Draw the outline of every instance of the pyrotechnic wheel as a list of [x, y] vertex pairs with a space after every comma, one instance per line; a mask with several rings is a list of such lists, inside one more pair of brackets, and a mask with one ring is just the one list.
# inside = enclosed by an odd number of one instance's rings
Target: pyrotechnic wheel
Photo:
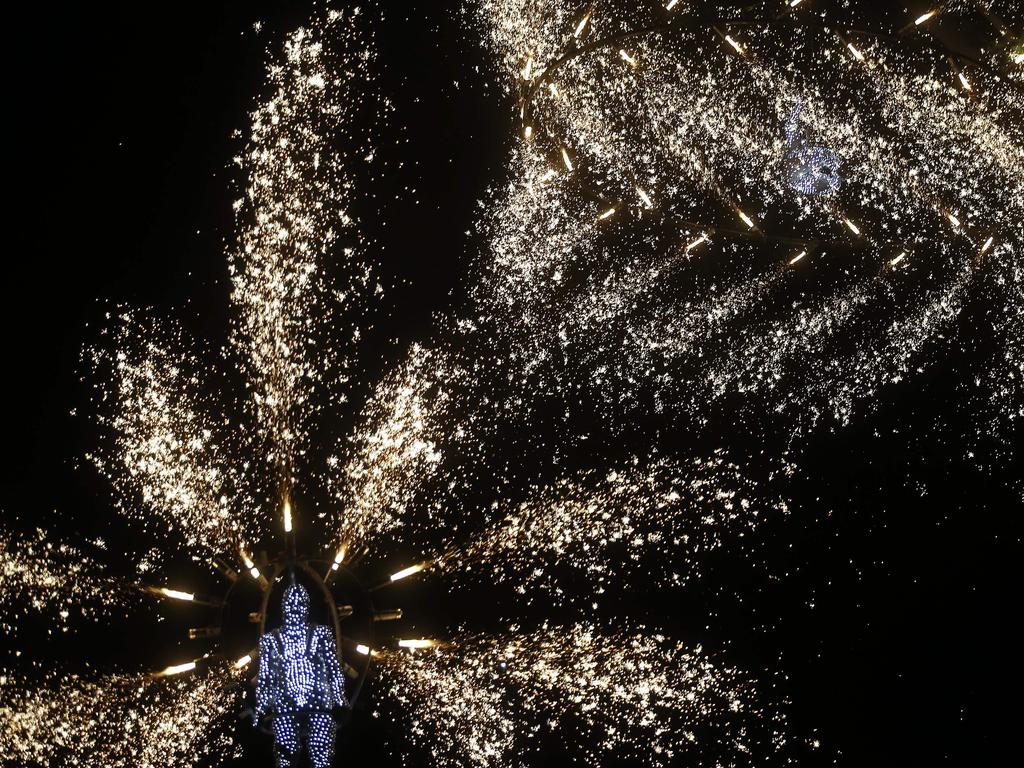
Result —
[[[330, 626], [337, 640], [339, 657], [344, 659], [343, 668], [349, 680], [349, 704], [356, 704], [370, 668], [372, 649], [376, 645], [375, 626], [382, 622], [396, 622], [402, 618], [402, 608], [376, 609], [371, 593], [387, 583], [368, 589], [344, 561], [345, 551], [339, 550], [332, 561], [296, 557], [286, 552], [271, 560], [262, 552], [256, 562], [242, 549], [237, 569], [220, 557], [211, 563], [229, 583], [222, 597], [204, 596], [178, 589], [148, 586], [144, 590], [158, 597], [216, 609], [219, 620], [218, 624], [194, 627], [187, 632], [191, 640], [211, 640], [213, 648], [196, 661], [170, 667], [163, 674], [177, 674], [217, 662], [230, 661], [235, 669], [248, 671], [254, 663], [259, 636], [280, 626], [280, 599], [288, 574], [294, 573], [298, 582], [313, 596], [311, 614], [313, 623]], [[389, 582], [396, 581], [415, 571], [408, 568]]]

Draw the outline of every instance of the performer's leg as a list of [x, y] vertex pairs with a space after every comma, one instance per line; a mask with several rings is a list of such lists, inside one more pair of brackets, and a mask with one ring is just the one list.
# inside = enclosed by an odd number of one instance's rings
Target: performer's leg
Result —
[[336, 727], [333, 718], [328, 714], [319, 713], [310, 715], [308, 723], [308, 751], [312, 768], [329, 768], [333, 759], [335, 734]]
[[291, 768], [296, 765], [299, 749], [299, 733], [300, 725], [299, 718], [293, 715], [279, 715], [274, 720], [273, 726], [274, 732], [276, 764], [278, 768]]

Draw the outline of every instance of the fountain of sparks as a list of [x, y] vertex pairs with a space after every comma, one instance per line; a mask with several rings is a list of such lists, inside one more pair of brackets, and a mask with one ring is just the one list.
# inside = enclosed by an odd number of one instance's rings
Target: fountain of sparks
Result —
[[100, 384], [97, 398], [101, 404], [99, 424], [105, 435], [105, 450], [86, 455], [113, 486], [118, 511], [135, 522], [158, 542], [154, 557], [140, 559], [139, 568], [143, 575], [159, 566], [159, 560], [176, 547], [208, 559], [217, 553], [236, 550], [241, 540], [250, 538], [267, 523], [249, 465], [235, 460], [247, 447], [246, 434], [236, 429], [209, 393], [211, 384], [199, 373], [205, 369], [197, 344], [188, 344], [182, 331], [174, 325], [140, 321], [134, 312], [124, 312], [103, 332], [111, 347], [91, 349], [86, 356]]
[[19, 627], [19, 617], [42, 613], [52, 625], [65, 633], [81, 618], [91, 621], [101, 621], [122, 615], [138, 590], [122, 580], [106, 574], [102, 562], [106, 546], [103, 541], [93, 542], [89, 548], [91, 554], [66, 543], [51, 541], [44, 531], [38, 529], [33, 535], [18, 535], [0, 525], [0, 628], [8, 637], [15, 637]]
[[223, 727], [239, 705], [237, 686], [229, 686], [235, 676], [230, 668], [219, 666], [208, 669], [203, 675], [86, 674], [48, 670], [42, 680], [0, 674], [2, 738], [5, 764], [20, 765], [110, 766], [114, 768], [154, 768], [170, 765], [193, 765], [206, 756], [231, 754], [236, 751]]
[[[845, 11], [825, 9], [825, 21], [804, 4], [739, 11], [712, 3], [547, 3], [542, 6], [522, 0], [485, 0], [476, 7], [481, 32], [505, 69], [519, 103], [523, 139], [512, 160], [513, 184], [494, 195], [484, 229], [490, 239], [493, 279], [481, 287], [480, 300], [520, 343], [520, 365], [545, 372], [554, 388], [582, 381], [611, 418], [652, 408], [702, 427], [710, 402], [813, 424], [825, 416], [845, 424], [891, 384], [911, 378], [942, 353], [944, 342], [972, 299], [995, 305], [984, 332], [996, 338], [1003, 352], [990, 361], [992, 403], [1006, 421], [1019, 415], [1021, 371], [1020, 222], [1024, 220], [1024, 156], [1019, 105], [1021, 69], [1003, 43], [1019, 34], [1002, 20], [1021, 18], [1019, 3], [963, 2], [900, 32], [867, 31]], [[948, 50], [930, 32], [940, 15], [943, 23], [984, 24], [997, 38], [982, 60]], [[794, 180], [794, 159], [817, 168], [813, 189]]]
[[394, 700], [404, 708], [395, 715], [408, 721], [408, 738], [429, 748], [434, 764], [442, 766], [529, 764], [546, 735], [584, 745], [582, 756], [592, 765], [619, 756], [642, 759], [651, 765], [667, 765], [677, 758], [704, 760], [703, 752], [739, 755], [759, 753], [781, 738], [773, 722], [764, 723], [763, 732], [745, 731], [735, 723], [751, 721], [749, 709], [757, 707], [746, 681], [734, 670], [717, 667], [697, 648], [690, 650], [650, 631], [605, 633], [590, 624], [579, 624], [557, 628], [545, 626], [529, 632], [515, 625], [506, 636], [465, 636], [451, 646], [415, 651], [411, 657], [382, 654], [382, 676]]
[[[727, 541], [753, 531], [762, 520], [785, 514], [788, 508], [783, 498], [762, 499], [763, 489], [720, 453], [682, 465], [660, 461], [645, 463], [635, 459], [628, 468], [598, 477], [592, 472], [539, 489], [519, 504], [495, 503], [491, 515], [497, 521], [463, 547], [440, 554], [432, 560], [440, 577], [453, 582], [468, 581], [514, 585], [527, 605], [538, 604], [556, 607], [575, 601], [592, 602], [611, 585], [639, 588], [685, 584], [698, 571], [701, 558]], [[563, 586], [573, 571], [593, 585], [592, 593], [567, 591]], [[777, 472], [785, 475], [791, 468], [783, 466]]]

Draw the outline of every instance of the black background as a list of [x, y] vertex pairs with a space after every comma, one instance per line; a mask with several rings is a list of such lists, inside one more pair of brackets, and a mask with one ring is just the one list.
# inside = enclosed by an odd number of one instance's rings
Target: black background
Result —
[[[118, 304], [186, 315], [215, 338], [226, 323], [227, 273], [223, 253], [232, 233], [230, 160], [263, 77], [264, 51], [310, 15], [307, 3], [225, 3], [38, 6], [8, 25], [6, 121], [16, 138], [10, 139], [3, 312], [5, 402], [2, 513], [14, 528], [42, 525], [71, 539], [109, 519], [109, 492], [78, 460], [96, 439], [87, 421], [70, 415], [86, 398], [78, 356], [109, 309]], [[925, 378], [887, 392], [887, 403], [849, 428], [819, 435], [804, 455], [799, 515], [766, 530], [755, 557], [716, 559], [686, 595], [666, 595], [660, 620], [713, 650], [728, 647], [728, 661], [774, 683], [772, 694], [791, 698], [790, 727], [795, 741], [821, 740], [800, 762], [851, 765], [994, 765], [1013, 738], [1019, 714], [1008, 704], [1009, 674], [1018, 667], [1016, 634], [1019, 497], [1003, 488], [1020, 467], [1004, 462], [990, 478], [959, 444], [958, 387], [968, 355], [940, 362]], [[481, 244], [470, 235], [476, 201], [503, 178], [505, 151], [514, 129], [514, 107], [454, 10], [439, 2], [416, 1], [389, 6], [377, 31], [383, 86], [394, 98], [395, 114], [380, 143], [391, 171], [375, 190], [377, 218], [369, 217], [393, 311], [379, 336], [381, 367], [406, 343], [429, 337], [432, 313], [448, 310], [471, 278], [466, 264]], [[111, 656], [111, 647], [165, 664], [167, 642], [151, 634], [122, 638], [90, 630], [78, 641], [33, 650], [39, 659]], [[386, 722], [374, 721], [359, 711], [342, 739], [343, 760], [392, 762], [401, 742]], [[468, 624], [486, 608], [464, 595], [455, 612]], [[246, 764], [266, 765], [265, 742]], [[14, 663], [4, 642], [3, 668]]]

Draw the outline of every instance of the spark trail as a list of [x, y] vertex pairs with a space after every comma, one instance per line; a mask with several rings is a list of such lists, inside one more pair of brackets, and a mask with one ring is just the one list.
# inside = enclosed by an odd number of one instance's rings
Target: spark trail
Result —
[[[558, 387], [590, 377], [594, 394], [614, 406], [611, 413], [643, 405], [689, 415], [707, 394], [691, 386], [711, 364], [712, 391], [758, 394], [764, 414], [795, 407], [849, 421], [857, 404], [871, 401], [882, 386], [928, 366], [930, 345], [970, 302], [974, 285], [1000, 245], [1015, 254], [1024, 213], [1024, 136], [1017, 90], [993, 69], [971, 68], [969, 80], [945, 58], [879, 35], [850, 41], [792, 10], [792, 24], [765, 18], [730, 29], [736, 11], [705, 2], [698, 11], [683, 3], [670, 13], [659, 3], [606, 3], [584, 15], [574, 4], [484, 0], [474, 6], [482, 34], [521, 99], [524, 140], [511, 159], [512, 185], [495, 193], [482, 228], [491, 243], [487, 279], [478, 292], [481, 302], [519, 343], [522, 368], [546, 371]], [[830, 162], [828, 184], [790, 184], [794, 135]], [[1002, 289], [985, 298], [1001, 303], [1000, 315], [1021, 315], [1020, 292]], [[814, 380], [815, 358], [844, 361], [828, 367], [834, 381]], [[909, 324], [932, 335], [890, 333], [889, 327]], [[845, 287], [851, 272], [862, 276], [860, 288]], [[980, 259], [980, 265], [963, 280], [963, 267]], [[955, 11], [970, 14], [986, 4], [969, 4]], [[752, 252], [760, 253], [760, 271], [749, 266]], [[914, 325], [917, 315], [944, 320]], [[813, 274], [814, 284], [802, 288], [803, 273]], [[820, 297], [809, 303], [797, 290]], [[789, 319], [780, 310], [800, 307]]]
[[[380, 289], [363, 254], [368, 244], [360, 234], [352, 213], [355, 192], [352, 177], [353, 163], [373, 161], [373, 133], [360, 127], [376, 121], [375, 102], [362, 93], [371, 77], [369, 48], [361, 32], [343, 13], [330, 12], [319, 28], [299, 29], [286, 39], [283, 59], [269, 70], [267, 89], [270, 95], [252, 114], [247, 144], [236, 160], [245, 178], [244, 194], [235, 202], [239, 233], [238, 249], [228, 259], [233, 288], [231, 298], [238, 315], [230, 336], [249, 382], [258, 431], [265, 441], [265, 459], [275, 473], [279, 494], [286, 498], [295, 480], [296, 463], [311, 448], [309, 428], [323, 413], [324, 397], [345, 400], [345, 386], [367, 314], [366, 298]], [[335, 150], [340, 138], [346, 151]]]
[[214, 670], [207, 676], [153, 678], [145, 675], [62, 675], [50, 670], [42, 686], [9, 674], [0, 674], [0, 748], [4, 765], [60, 765], [88, 768], [99, 765], [115, 768], [162, 768], [169, 765], [192, 767], [211, 756], [228, 757], [236, 751], [223, 727], [223, 720], [238, 706], [234, 695], [226, 687], [232, 676], [225, 670]]
[[9, 637], [14, 637], [25, 616], [43, 614], [46, 620], [66, 632], [80, 619], [95, 621], [107, 620], [124, 613], [129, 603], [137, 601], [138, 591], [123, 581], [107, 575], [101, 561], [78, 548], [65, 543], [52, 541], [42, 529], [30, 535], [17, 535], [0, 525], [0, 628]]
[[373, 397], [364, 410], [364, 424], [352, 439], [351, 459], [343, 464], [336, 456], [328, 458], [328, 480], [344, 510], [339, 538], [367, 545], [403, 526], [407, 522], [406, 507], [441, 461], [438, 444], [447, 396], [442, 387], [452, 373], [440, 368], [440, 357], [419, 346], [413, 348], [405, 364], [386, 381], [377, 387]]
[[169, 547], [184, 547], [187, 551], [209, 555], [236, 549], [240, 535], [258, 529], [262, 521], [247, 463], [238, 459], [246, 454], [246, 434], [235, 431], [210, 385], [198, 372], [205, 368], [198, 353], [190, 350], [188, 340], [174, 325], [139, 322], [132, 313], [125, 313], [107, 332], [112, 351], [93, 349], [88, 356], [97, 385], [100, 427], [107, 433], [103, 449], [87, 456], [115, 488], [117, 510], [162, 544], [165, 554]]
[[[703, 557], [726, 541], [750, 533], [764, 518], [785, 514], [788, 505], [781, 499], [762, 499], [763, 489], [720, 453], [679, 465], [662, 460], [644, 464], [635, 459], [627, 469], [600, 474], [593, 472], [543, 488], [521, 503], [496, 502], [489, 515], [498, 521], [466, 545], [438, 558], [435, 575], [456, 583], [463, 579], [515, 584], [527, 604], [560, 606], [576, 600], [588, 602], [610, 585], [629, 586], [635, 577], [650, 585], [684, 584], [696, 575]], [[565, 575], [575, 573], [594, 586], [591, 592], [577, 593], [566, 588]]]
[[507, 446], [513, 439], [530, 446], [530, 435], [508, 437], [530, 424], [529, 408], [520, 392], [508, 389], [508, 381], [516, 378], [489, 337], [467, 320], [445, 323], [446, 331], [432, 348], [415, 344], [398, 366], [378, 383], [360, 413], [360, 423], [328, 459], [323, 484], [338, 503], [337, 538], [339, 544], [357, 544], [370, 552], [399, 543], [421, 551], [426, 545], [456, 544], [466, 532], [487, 519], [465, 497], [483, 484], [494, 490], [514, 480], [514, 469], [487, 467], [495, 436], [502, 433]]
[[[760, 709], [738, 672], [717, 666], [703, 653], [644, 630], [606, 634], [588, 623], [565, 627], [543, 627], [531, 633], [517, 628], [505, 636], [467, 636], [446, 647], [405, 654], [382, 654], [382, 685], [407, 710], [409, 738], [429, 753], [435, 765], [527, 765], [545, 739], [557, 738], [566, 750], [593, 766], [614, 758], [636, 759], [662, 766], [683, 755], [691, 760], [706, 751], [756, 755], [778, 747], [766, 712]], [[737, 724], [756, 721], [764, 727], [746, 731]]]

